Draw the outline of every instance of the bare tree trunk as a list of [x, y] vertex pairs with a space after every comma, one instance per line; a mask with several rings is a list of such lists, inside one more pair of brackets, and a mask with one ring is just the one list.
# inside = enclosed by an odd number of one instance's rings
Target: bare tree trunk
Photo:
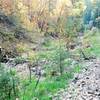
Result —
[[40, 81], [41, 76], [40, 74], [36, 83], [35, 88], [36, 89]]
[[31, 74], [31, 65], [29, 65], [29, 78], [30, 84], [32, 79]]
[[11, 94], [12, 88], [9, 87], [9, 91], [8, 96], [9, 96], [9, 100], [11, 99]]
[[63, 73], [62, 63], [61, 54], [61, 41], [59, 36], [59, 64], [60, 72], [61, 76]]
[[13, 92], [16, 99], [16, 92], [15, 85], [15, 81], [13, 77], [12, 76], [13, 86]]

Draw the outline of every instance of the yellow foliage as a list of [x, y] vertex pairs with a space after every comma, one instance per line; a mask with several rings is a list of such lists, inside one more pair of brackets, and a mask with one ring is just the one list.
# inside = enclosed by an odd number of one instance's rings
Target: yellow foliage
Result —
[[38, 20], [42, 20], [49, 21], [51, 17], [52, 19], [55, 18], [53, 19], [57, 18], [56, 19], [60, 16], [65, 16], [65, 17], [69, 15], [80, 15], [81, 11], [84, 9], [84, 5], [82, 0], [78, 2], [76, 2], [77, 10], [75, 7], [73, 10], [73, 6], [71, 0], [56, 0], [56, 3], [55, 0], [52, 0], [54, 8], [52, 12], [53, 12], [52, 14], [49, 10], [49, 0], [0, 0], [0, 5], [2, 5], [1, 8], [2, 8], [8, 12], [10, 12], [13, 8], [13, 12], [16, 13], [17, 16], [19, 17], [22, 24], [24, 28], [27, 28], [28, 30], [32, 30], [36, 28], [37, 26]]
[[28, 51], [29, 47], [28, 49], [28, 45], [21, 42], [16, 45], [16, 49], [18, 53], [22, 53]]
[[37, 53], [36, 52], [31, 50], [32, 51], [27, 52], [28, 58], [30, 61], [36, 60], [37, 58]]

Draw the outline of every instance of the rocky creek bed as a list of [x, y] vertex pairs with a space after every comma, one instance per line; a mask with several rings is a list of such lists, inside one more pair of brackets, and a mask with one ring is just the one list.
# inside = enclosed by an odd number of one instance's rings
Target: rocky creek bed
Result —
[[84, 66], [83, 70], [79, 73], [81, 74], [76, 74], [74, 75], [74, 79], [72, 80], [71, 81], [68, 87], [68, 88], [65, 89], [60, 91], [56, 94], [55, 95], [53, 98], [53, 100], [100, 100], [100, 59], [96, 59], [92, 61], [88, 61], [84, 63]]

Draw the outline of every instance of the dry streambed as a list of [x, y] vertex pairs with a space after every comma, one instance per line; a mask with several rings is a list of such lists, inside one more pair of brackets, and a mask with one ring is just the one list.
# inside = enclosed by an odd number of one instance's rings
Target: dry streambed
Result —
[[53, 100], [100, 100], [100, 60], [98, 59], [96, 59], [92, 61], [88, 61], [84, 63], [84, 67], [85, 66], [83, 70], [82, 70], [80, 74], [75, 74], [73, 81], [72, 79], [71, 81], [68, 88], [58, 92], [54, 97]]

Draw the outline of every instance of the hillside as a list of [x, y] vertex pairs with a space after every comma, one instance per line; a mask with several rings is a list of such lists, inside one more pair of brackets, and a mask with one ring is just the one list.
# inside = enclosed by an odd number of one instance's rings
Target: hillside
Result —
[[100, 100], [100, 85], [99, 87], [100, 81], [99, 77], [100, 75], [100, 17], [100, 1], [98, 0], [39, 0], [0, 0], [0, 100]]

